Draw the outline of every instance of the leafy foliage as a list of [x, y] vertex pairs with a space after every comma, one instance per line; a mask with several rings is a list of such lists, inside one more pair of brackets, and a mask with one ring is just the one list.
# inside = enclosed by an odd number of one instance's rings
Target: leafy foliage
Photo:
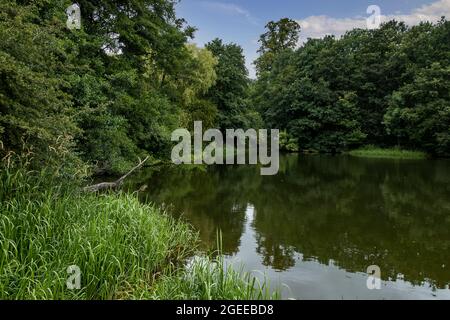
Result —
[[[357, 147], [362, 144], [373, 144], [384, 147], [401, 146], [440, 156], [450, 155], [449, 81], [450, 23], [444, 19], [436, 24], [426, 23], [409, 28], [402, 22], [391, 21], [374, 30], [355, 29], [348, 32], [340, 39], [329, 36], [319, 39], [310, 39], [298, 49], [278, 47], [271, 57], [271, 67], [260, 74], [252, 93], [252, 101], [258, 108], [267, 126], [281, 128], [298, 141], [300, 150], [312, 149], [323, 152], [337, 152]], [[282, 37], [270, 22], [270, 29], [262, 37]], [[263, 47], [257, 65], [261, 63], [268, 51]]]
[[96, 170], [109, 173], [126, 171], [138, 157], [149, 153], [157, 157], [167, 157], [170, 144], [170, 133], [177, 127], [188, 127], [196, 120], [202, 120], [206, 126], [240, 126], [248, 122], [245, 118], [258, 119], [253, 112], [246, 113], [247, 77], [241, 46], [233, 45], [212, 45], [211, 50], [186, 43], [195, 30], [176, 17], [174, 9], [175, 1], [167, 0], [100, 1], [82, 0], [78, 2], [81, 10], [81, 30], [69, 30], [66, 26], [66, 8], [72, 3], [64, 0], [52, 1], [13, 1], [1, 4], [0, 25], [0, 134], [4, 153], [17, 152], [25, 147], [35, 153], [36, 165], [42, 160], [48, 161], [49, 148], [66, 150], [64, 161], [66, 165], [78, 163], [82, 160], [93, 165]]
[[261, 45], [258, 51], [261, 55], [255, 62], [256, 67], [258, 74], [265, 72], [270, 71], [275, 60], [278, 54], [287, 49], [294, 49], [298, 43], [300, 30], [300, 25], [294, 20], [286, 18], [283, 18], [276, 22], [270, 20], [266, 25], [267, 32], [261, 35], [259, 41]]
[[249, 81], [242, 48], [236, 44], [214, 39], [203, 48], [187, 43], [196, 29], [176, 17], [173, 0], [96, 1], [92, 0], [79, 0], [82, 22], [80, 31], [66, 28], [66, 7], [72, 3], [65, 0], [11, 1], [0, 4], [0, 136], [2, 154], [29, 152], [36, 166], [53, 163], [65, 164], [67, 174], [77, 172], [85, 162], [106, 173], [125, 171], [141, 156], [167, 157], [171, 145], [170, 132], [177, 127], [191, 127], [194, 121], [202, 120], [205, 127], [232, 128], [277, 128], [286, 131], [286, 145], [289, 150], [314, 150], [324, 152], [339, 152], [366, 144], [388, 147], [397, 145], [441, 156], [450, 156], [449, 74], [450, 70], [450, 23], [444, 19], [435, 24], [425, 23], [409, 28], [402, 22], [391, 21], [374, 30], [355, 29], [348, 32], [339, 40], [329, 36], [322, 39], [310, 39], [297, 49], [300, 28], [297, 22], [286, 18], [266, 24], [267, 31], [260, 38], [260, 57], [255, 61], [259, 78], [255, 81]]
[[218, 125], [220, 129], [233, 128], [242, 128], [246, 127], [246, 114], [248, 107], [246, 103], [246, 99], [248, 92], [248, 85], [247, 70], [245, 66], [245, 59], [242, 48], [235, 44], [225, 44], [219, 39], [215, 39], [207, 44], [206, 48], [211, 51], [218, 61], [218, 63], [215, 69], [217, 76], [217, 81], [207, 92], [206, 97], [218, 107]]
[[[0, 8], [0, 139], [4, 148], [8, 151], [20, 153], [26, 144], [28, 150], [33, 153], [35, 160], [39, 163], [43, 161], [52, 161], [55, 156], [61, 158], [63, 154], [50, 151], [57, 149], [68, 151], [73, 145], [73, 139], [79, 132], [74, 120], [74, 111], [72, 103], [66, 89], [68, 84], [65, 80], [64, 76], [69, 70], [65, 63], [70, 59], [70, 51], [73, 47], [73, 43], [69, 40], [63, 43], [59, 37], [64, 31], [62, 25], [51, 19], [42, 22], [38, 14], [40, 8], [38, 4], [32, 4], [26, 7], [2, 2]], [[72, 154], [74, 162], [76, 156]]]

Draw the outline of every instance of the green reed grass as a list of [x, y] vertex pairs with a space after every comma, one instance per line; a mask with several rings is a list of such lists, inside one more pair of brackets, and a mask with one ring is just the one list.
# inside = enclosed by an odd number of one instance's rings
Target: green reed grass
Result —
[[353, 156], [363, 157], [382, 158], [387, 158], [408, 159], [425, 159], [428, 155], [425, 153], [420, 151], [408, 150], [397, 148], [380, 148], [372, 146], [367, 146], [362, 148], [355, 150], [350, 151], [349, 154]]
[[[153, 206], [140, 203], [134, 195], [122, 193], [114, 194], [82, 194], [79, 189], [56, 184], [48, 173], [6, 169], [2, 168], [0, 174], [1, 179], [0, 192], [0, 299], [88, 299], [185, 298], [189, 299], [254, 298], [263, 297], [264, 293], [255, 294], [252, 288], [256, 288], [254, 280], [248, 276], [244, 278], [238, 273], [216, 263], [212, 269], [203, 264], [195, 264], [193, 271], [186, 279], [183, 265], [187, 258], [197, 253], [198, 235], [189, 225], [174, 219]], [[69, 265], [77, 265], [81, 270], [81, 289], [69, 290], [66, 285], [68, 275], [66, 271]]]
[[180, 270], [175, 276], [163, 277], [156, 285], [153, 292], [147, 293], [149, 298], [175, 299], [216, 300], [220, 299], [233, 300], [279, 299], [279, 290], [271, 290], [269, 281], [263, 276], [260, 279], [248, 272], [244, 272], [242, 264], [238, 270], [224, 261], [224, 257], [221, 253], [222, 243], [222, 236], [220, 232], [217, 237], [218, 241], [218, 250], [209, 255], [198, 255], [192, 258], [184, 268]]

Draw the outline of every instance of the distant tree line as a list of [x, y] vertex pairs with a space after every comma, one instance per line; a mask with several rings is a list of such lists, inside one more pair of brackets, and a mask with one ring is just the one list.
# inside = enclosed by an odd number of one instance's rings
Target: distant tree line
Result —
[[329, 35], [321, 39], [309, 39], [297, 49], [300, 28], [296, 22], [288, 19], [268, 23], [266, 27], [268, 31], [260, 37], [261, 55], [256, 61], [258, 80], [253, 84], [252, 97], [266, 125], [283, 130], [282, 141], [284, 149], [314, 150], [321, 152], [339, 152], [365, 144], [372, 144], [385, 147], [396, 146], [421, 150], [437, 156], [450, 156], [450, 23], [443, 18], [436, 23], [425, 22], [413, 27], [406, 26], [403, 22], [391, 21], [374, 30], [356, 29], [349, 31], [339, 39]]

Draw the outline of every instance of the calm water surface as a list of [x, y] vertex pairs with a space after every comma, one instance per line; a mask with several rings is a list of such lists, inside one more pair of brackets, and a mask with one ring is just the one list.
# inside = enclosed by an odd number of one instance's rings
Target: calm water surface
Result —
[[[199, 231], [204, 251], [216, 247], [216, 230], [221, 229], [223, 233], [223, 250], [228, 260], [238, 264], [243, 263], [247, 270], [259, 270], [269, 278], [272, 286], [279, 285], [284, 298], [307, 299], [450, 299], [450, 160], [402, 160], [368, 159], [340, 156], [309, 156], [287, 155], [280, 158], [280, 172], [275, 176], [261, 176], [257, 166], [218, 166], [201, 169], [185, 170], [178, 168], [142, 172], [133, 183], [137, 187], [146, 183], [149, 188], [141, 196], [144, 201], [151, 201], [167, 208], [169, 212], [190, 222]], [[382, 286], [380, 290], [369, 290], [366, 285], [368, 265], [377, 265], [381, 268]]]

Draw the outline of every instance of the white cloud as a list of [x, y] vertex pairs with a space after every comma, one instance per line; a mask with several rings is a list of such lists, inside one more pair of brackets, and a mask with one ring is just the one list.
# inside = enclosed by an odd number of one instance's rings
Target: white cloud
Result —
[[[301, 43], [305, 42], [309, 38], [320, 38], [326, 35], [334, 35], [338, 37], [344, 34], [345, 32], [354, 28], [367, 28], [366, 17], [342, 18], [335, 18], [323, 15], [319, 16], [310, 16], [304, 19], [296, 21], [301, 25]], [[423, 21], [437, 22], [443, 15], [450, 19], [450, 0], [440, 0], [430, 4], [422, 6], [413, 10], [408, 14], [381, 15], [381, 21], [384, 22], [394, 19], [399, 21], [403, 21], [408, 25], [415, 25]], [[381, 6], [381, 14], [383, 10]]]
[[241, 16], [243, 17], [249, 22], [255, 25], [258, 25], [258, 20], [250, 14], [250, 12], [243, 8], [237, 5], [232, 3], [228, 3], [212, 1], [204, 1], [200, 3], [202, 4], [202, 6], [211, 10], [217, 11], [225, 14]]

